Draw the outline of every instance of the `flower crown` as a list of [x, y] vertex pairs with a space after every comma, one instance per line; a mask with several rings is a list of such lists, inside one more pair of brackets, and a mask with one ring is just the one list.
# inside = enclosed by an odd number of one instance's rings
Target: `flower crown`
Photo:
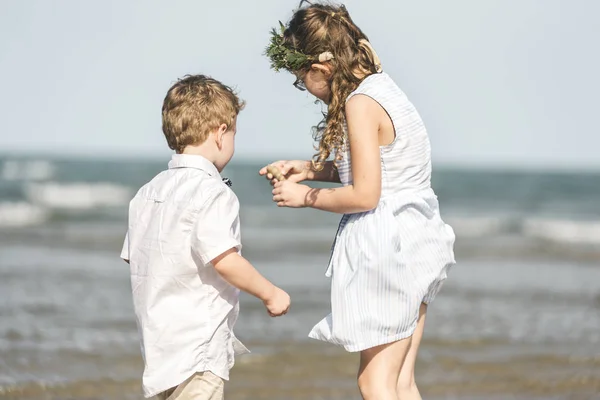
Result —
[[307, 55], [295, 49], [285, 42], [284, 35], [285, 27], [283, 23], [279, 20], [280, 30], [279, 34], [274, 27], [271, 31], [271, 40], [265, 51], [265, 55], [269, 57], [272, 69], [277, 72], [283, 69], [294, 72], [298, 70], [310, 63], [315, 62], [323, 62], [328, 61], [334, 58], [332, 52], [323, 52], [317, 57]]

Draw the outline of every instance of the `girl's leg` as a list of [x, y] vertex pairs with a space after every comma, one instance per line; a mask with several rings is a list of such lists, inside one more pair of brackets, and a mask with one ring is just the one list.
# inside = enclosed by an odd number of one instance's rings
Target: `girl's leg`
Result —
[[397, 380], [397, 388], [398, 400], [422, 400], [415, 381], [414, 372], [419, 346], [423, 335], [427, 309], [427, 305], [423, 303], [420, 307], [417, 326], [414, 333], [413, 332], [412, 340]]
[[411, 337], [391, 343], [374, 347], [361, 352], [360, 359], [360, 366], [358, 376], [358, 385], [362, 396], [364, 400], [398, 400], [397, 388], [398, 378], [402, 365], [410, 347], [411, 341]]

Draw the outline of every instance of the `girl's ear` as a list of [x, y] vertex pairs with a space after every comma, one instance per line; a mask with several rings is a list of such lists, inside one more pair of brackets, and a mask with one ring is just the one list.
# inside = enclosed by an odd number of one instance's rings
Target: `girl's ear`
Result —
[[332, 68], [330, 63], [328, 62], [324, 62], [326, 63], [316, 63], [312, 64], [310, 68], [314, 71], [317, 72], [321, 72], [326, 78], [330, 78], [332, 74]]

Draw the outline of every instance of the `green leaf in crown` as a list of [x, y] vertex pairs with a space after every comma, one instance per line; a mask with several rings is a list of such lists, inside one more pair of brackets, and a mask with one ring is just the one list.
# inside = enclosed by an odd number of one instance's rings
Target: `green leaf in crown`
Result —
[[274, 27], [271, 31], [271, 37], [270, 42], [265, 51], [265, 55], [270, 59], [271, 68], [277, 72], [283, 69], [293, 72], [298, 70], [305, 66], [313, 60], [313, 57], [304, 54], [298, 51], [285, 42], [284, 36], [285, 26], [279, 20], [280, 30], [278, 33]]

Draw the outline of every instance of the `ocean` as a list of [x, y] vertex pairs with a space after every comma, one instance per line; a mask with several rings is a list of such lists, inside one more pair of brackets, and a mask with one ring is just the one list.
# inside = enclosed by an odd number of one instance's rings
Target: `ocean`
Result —
[[[433, 186], [440, 200], [442, 218], [456, 230], [456, 262], [443, 289], [429, 309], [425, 334], [416, 375], [424, 399], [600, 399], [600, 172], [566, 172], [558, 173], [438, 168], [434, 165]], [[129, 269], [118, 257], [126, 227], [127, 204], [137, 189], [165, 167], [168, 160], [137, 161], [2, 156], [0, 160], [0, 399], [141, 399], [142, 364], [129, 286]], [[339, 216], [309, 209], [280, 209], [271, 202], [270, 184], [256, 172], [265, 162], [232, 163], [222, 174], [230, 178], [241, 203], [243, 253], [258, 269], [292, 295], [292, 308], [286, 317], [270, 319], [259, 301], [242, 294], [241, 313], [235, 332], [253, 353], [237, 359], [226, 394], [228, 399], [359, 399], [355, 381], [358, 355], [306, 338], [311, 327], [329, 312], [329, 282], [324, 273]]]

